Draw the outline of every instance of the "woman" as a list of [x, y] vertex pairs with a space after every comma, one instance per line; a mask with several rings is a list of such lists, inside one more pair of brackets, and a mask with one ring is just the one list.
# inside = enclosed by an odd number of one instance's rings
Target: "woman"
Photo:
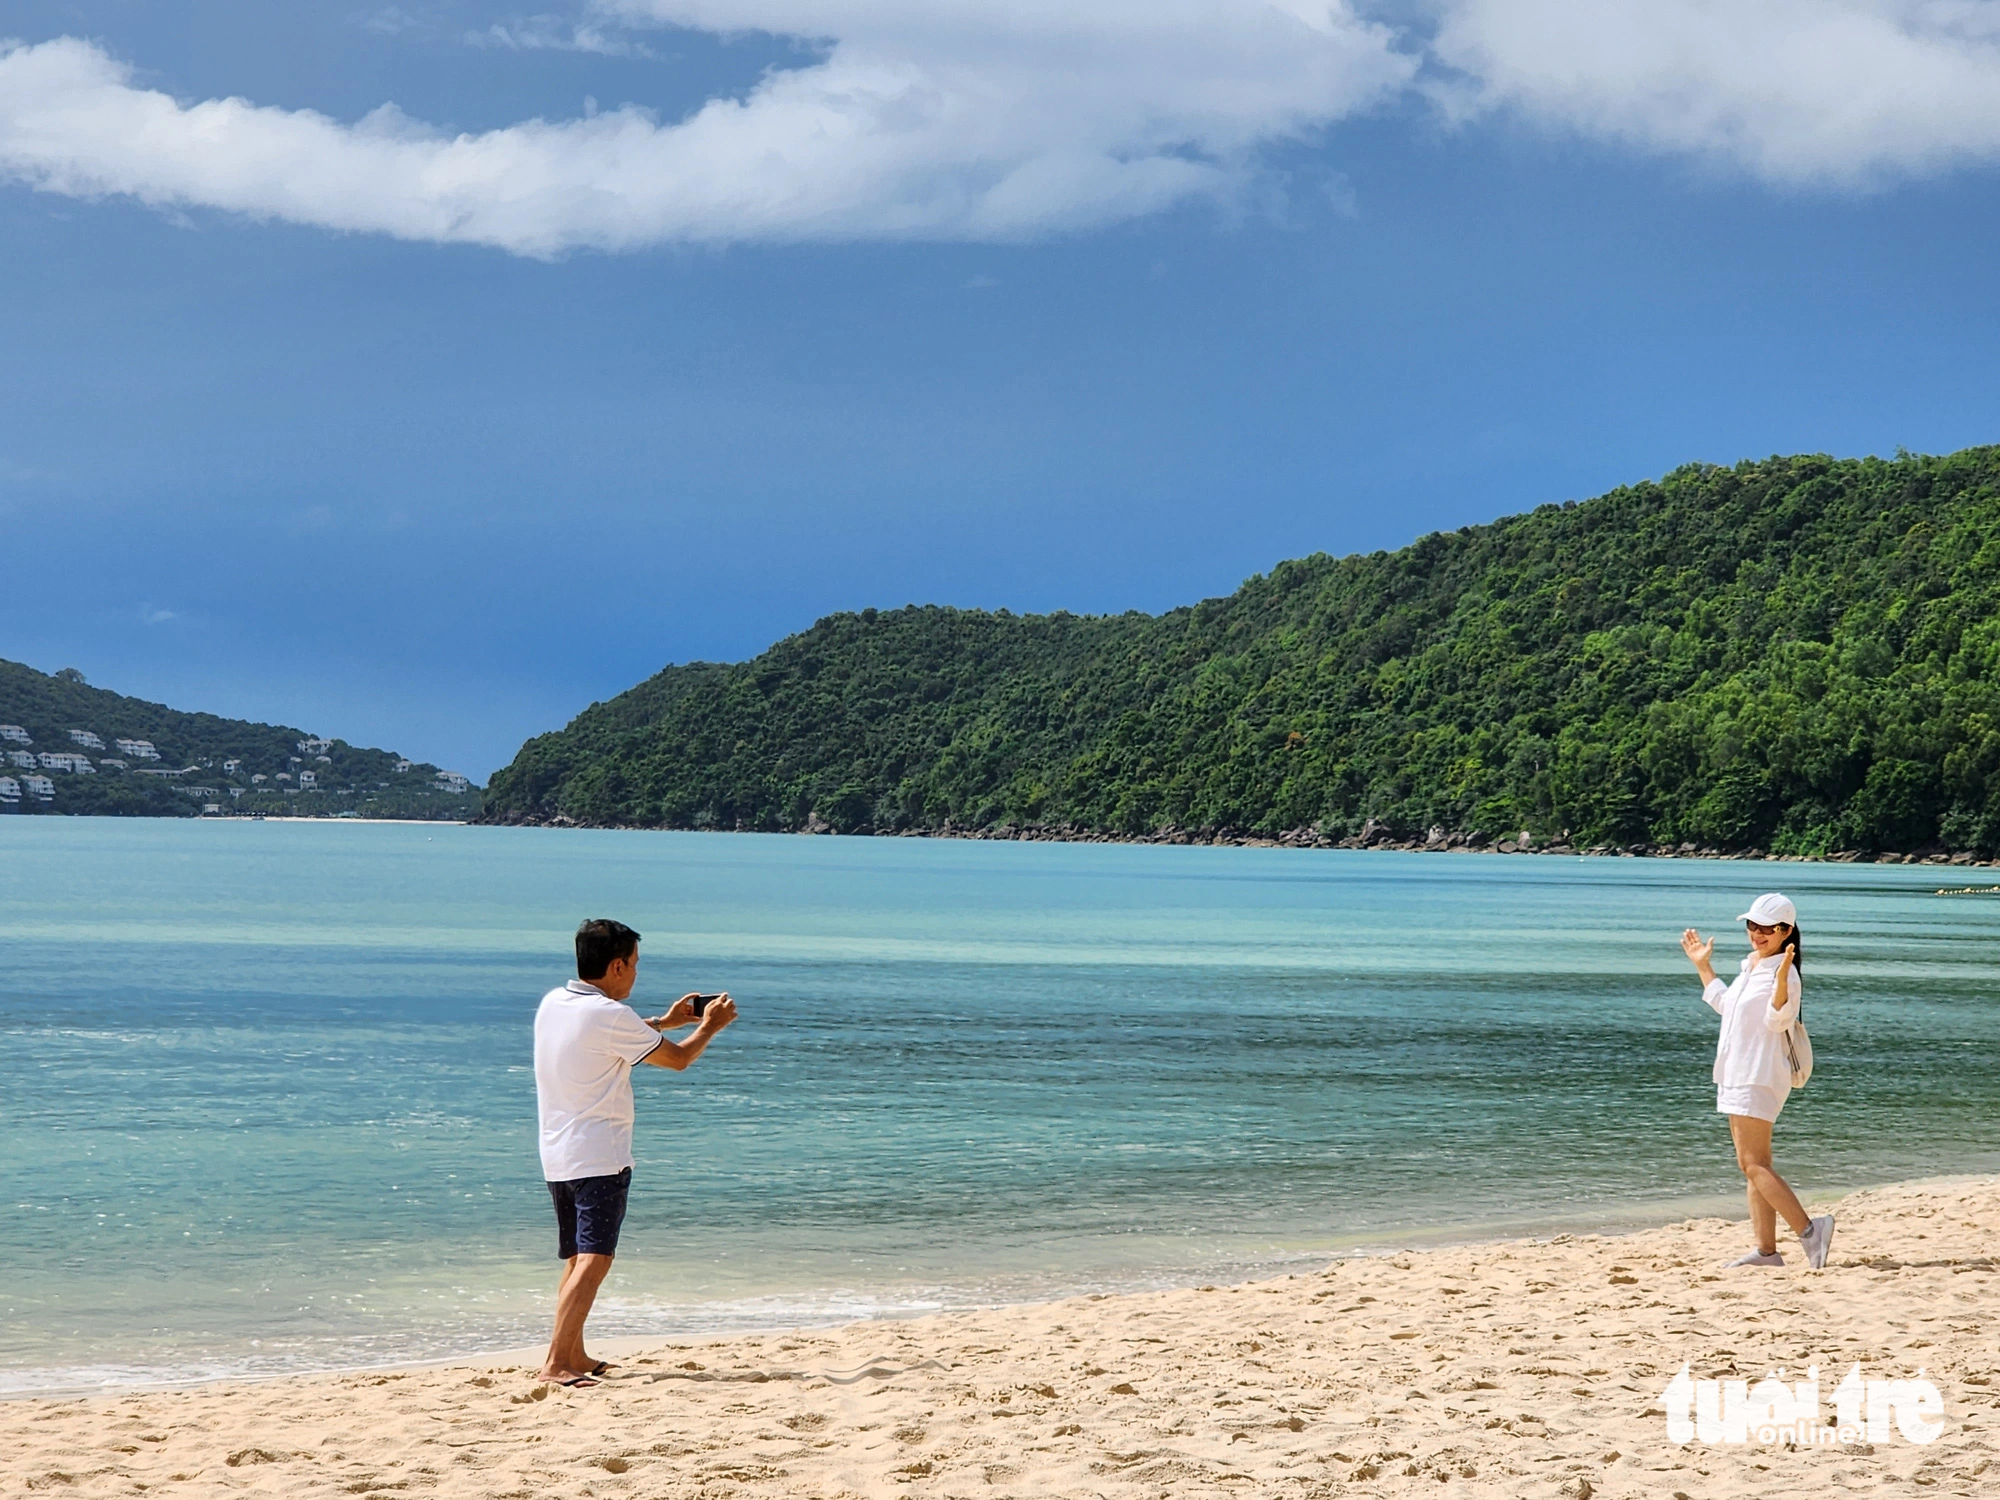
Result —
[[1795, 907], [1785, 895], [1762, 894], [1742, 916], [1752, 949], [1733, 982], [1725, 986], [1710, 963], [1715, 940], [1703, 940], [1693, 928], [1685, 930], [1680, 943], [1704, 982], [1704, 1001], [1722, 1017], [1713, 1077], [1718, 1087], [1717, 1111], [1728, 1117], [1739, 1166], [1745, 1177], [1755, 1248], [1731, 1265], [1774, 1266], [1785, 1264], [1776, 1247], [1776, 1218], [1781, 1215], [1798, 1236], [1810, 1267], [1824, 1267], [1835, 1226], [1832, 1214], [1809, 1218], [1796, 1195], [1772, 1167], [1772, 1128], [1790, 1090], [1791, 1074], [1783, 1037], [1800, 1012], [1802, 951]]

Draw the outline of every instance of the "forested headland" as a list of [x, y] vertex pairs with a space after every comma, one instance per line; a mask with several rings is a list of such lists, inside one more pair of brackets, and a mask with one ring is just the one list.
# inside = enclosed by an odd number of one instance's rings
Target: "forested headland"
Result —
[[73, 668], [49, 674], [17, 662], [0, 660], [0, 813], [201, 817], [207, 809], [242, 815], [468, 820], [480, 810], [480, 792], [429, 764], [291, 728], [181, 710], [89, 685]]
[[835, 614], [742, 664], [676, 665], [526, 745], [487, 790], [484, 820], [645, 827], [1188, 838], [1259, 836], [1311, 843], [1533, 841], [1575, 847], [1676, 847], [1784, 853], [2000, 852], [2000, 447], [1847, 461], [1812, 455], [1678, 469], [1661, 480], [1421, 539], [1399, 551], [1287, 561], [1223, 597], [1156, 616], [1029, 616], [925, 606]]

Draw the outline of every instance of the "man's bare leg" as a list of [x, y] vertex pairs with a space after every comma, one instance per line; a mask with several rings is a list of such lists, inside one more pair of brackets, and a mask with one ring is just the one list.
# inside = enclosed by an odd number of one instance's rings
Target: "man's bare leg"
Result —
[[597, 1293], [613, 1262], [612, 1255], [580, 1254], [568, 1260], [559, 1288], [554, 1333], [540, 1377], [547, 1380], [568, 1380], [591, 1375], [596, 1362], [588, 1358], [583, 1347], [583, 1329]]
[[[577, 1257], [572, 1257], [564, 1263], [564, 1270], [559, 1280], [558, 1303], [560, 1305], [562, 1290], [568, 1283], [576, 1267]], [[599, 1364], [605, 1362], [585, 1353], [580, 1369], [586, 1372], [594, 1372]]]

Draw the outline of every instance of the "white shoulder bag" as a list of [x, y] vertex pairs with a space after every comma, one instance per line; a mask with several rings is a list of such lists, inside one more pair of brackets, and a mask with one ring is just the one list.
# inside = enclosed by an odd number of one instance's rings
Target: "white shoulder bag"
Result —
[[1803, 1004], [1801, 995], [1799, 1014], [1786, 1030], [1784, 1037], [1784, 1045], [1790, 1069], [1792, 1088], [1802, 1089], [1810, 1079], [1815, 1062], [1810, 1038], [1803, 1021]]

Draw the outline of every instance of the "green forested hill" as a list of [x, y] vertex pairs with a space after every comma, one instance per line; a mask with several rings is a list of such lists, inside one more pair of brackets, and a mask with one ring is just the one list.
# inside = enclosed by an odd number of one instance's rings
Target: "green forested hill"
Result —
[[1423, 538], [1398, 552], [1287, 561], [1226, 597], [1154, 617], [1020, 616], [929, 607], [831, 616], [746, 664], [675, 666], [525, 747], [488, 789], [487, 818], [646, 826], [879, 831], [1040, 827], [1122, 834], [1310, 831], [1314, 838], [1534, 833], [1583, 845], [1665, 843], [1787, 852], [2000, 850], [2000, 447], [1889, 461], [1791, 457], [1725, 468], [1697, 465], [1596, 498]]
[[[45, 777], [53, 789], [48, 801], [25, 791], [0, 812], [192, 816], [213, 804], [226, 812], [455, 819], [477, 815], [480, 799], [477, 790], [454, 791], [439, 784], [437, 766], [410, 763], [391, 752], [314, 739], [297, 729], [186, 712], [90, 686], [74, 670], [48, 674], [0, 659], [0, 725], [24, 731], [29, 745], [0, 731], [0, 774], [20, 785], [30, 774]], [[44, 754], [83, 756], [91, 770], [57, 769], [38, 764]], [[120, 740], [149, 742], [157, 759], [122, 750]], [[97, 738], [99, 745], [76, 741], [72, 730]], [[15, 763], [21, 755], [38, 763], [30, 767]], [[314, 782], [309, 788], [300, 779], [309, 770]]]

